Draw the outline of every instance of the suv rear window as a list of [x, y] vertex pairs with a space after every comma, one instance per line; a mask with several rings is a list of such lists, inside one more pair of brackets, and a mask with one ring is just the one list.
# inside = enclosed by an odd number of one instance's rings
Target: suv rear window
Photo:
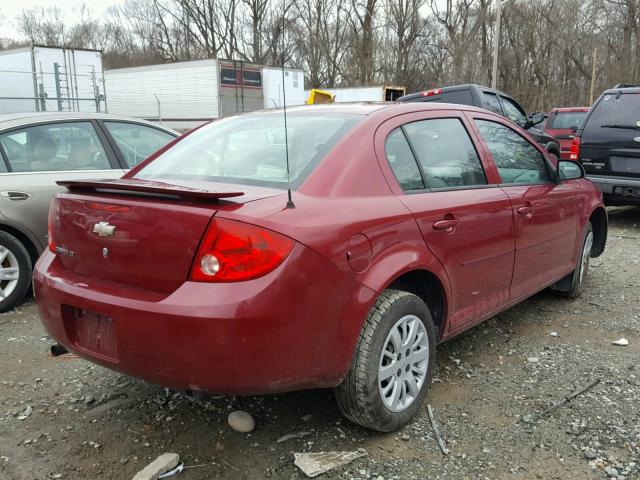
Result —
[[595, 128], [614, 125], [628, 126], [638, 128], [640, 121], [640, 94], [633, 93], [625, 94], [619, 95], [613, 94], [604, 95], [598, 103], [591, 114], [588, 122], [589, 128]]
[[[219, 120], [195, 131], [144, 167], [136, 174], [137, 178], [153, 179], [202, 180], [286, 188], [287, 182], [284, 118], [281, 114], [252, 114]], [[287, 115], [288, 150], [291, 184], [294, 189], [301, 184], [330, 150], [334, 147], [343, 135], [364, 117], [358, 115], [340, 114], [296, 113]]]
[[587, 112], [554, 112], [550, 117], [546, 126], [547, 129], [569, 129], [573, 127], [579, 127], [587, 114]]

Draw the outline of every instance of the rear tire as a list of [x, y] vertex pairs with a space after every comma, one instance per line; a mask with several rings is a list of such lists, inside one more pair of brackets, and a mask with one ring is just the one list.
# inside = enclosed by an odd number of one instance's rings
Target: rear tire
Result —
[[335, 389], [337, 403], [344, 415], [353, 422], [369, 429], [384, 432], [394, 431], [409, 423], [417, 413], [426, 395], [431, 382], [435, 357], [435, 330], [430, 312], [423, 300], [411, 293], [395, 290], [385, 290], [369, 313], [361, 331], [351, 368], [343, 383]]
[[28, 251], [20, 241], [12, 235], [4, 231], [0, 231], [0, 312], [4, 312], [15, 307], [24, 297], [27, 292], [31, 282], [32, 270], [32, 263]]
[[579, 257], [578, 262], [574, 271], [551, 287], [554, 292], [563, 297], [568, 298], [577, 298], [582, 292], [585, 281], [588, 274], [589, 264], [594, 238], [591, 222], [588, 222], [584, 235]]

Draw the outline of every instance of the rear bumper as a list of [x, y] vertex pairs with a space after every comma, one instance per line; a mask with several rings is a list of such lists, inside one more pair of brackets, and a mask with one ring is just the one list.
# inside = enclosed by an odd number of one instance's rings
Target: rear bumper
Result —
[[[173, 388], [224, 394], [259, 394], [338, 385], [349, 369], [356, 340], [367, 311], [378, 295], [310, 249], [297, 244], [285, 262], [274, 271], [258, 279], [245, 282], [222, 284], [187, 282], [168, 296], [76, 275], [65, 270], [55, 255], [46, 250], [37, 263], [34, 274], [34, 286], [41, 319], [51, 337], [82, 357], [117, 371]], [[69, 321], [69, 309], [81, 309], [111, 317], [115, 330], [115, 356], [109, 358], [79, 342], [73, 329], [78, 321]]]
[[607, 176], [587, 175], [586, 178], [593, 182], [606, 197], [609, 203], [640, 204], [640, 177], [638, 178]]

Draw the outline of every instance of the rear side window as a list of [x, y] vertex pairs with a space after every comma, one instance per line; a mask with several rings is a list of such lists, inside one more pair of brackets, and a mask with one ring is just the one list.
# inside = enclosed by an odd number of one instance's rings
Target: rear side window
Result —
[[128, 168], [132, 168], [175, 138], [173, 135], [153, 127], [140, 124], [123, 122], [105, 121], [104, 125], [107, 129], [113, 138], [121, 152], [126, 162]]
[[606, 130], [599, 134], [610, 136], [623, 135], [626, 139], [632, 131], [635, 135], [640, 127], [640, 94], [631, 93], [625, 94], [620, 95], [614, 94], [608, 94], [603, 96], [594, 108], [585, 125], [585, 134], [588, 134], [597, 129], [601, 129]]
[[444, 118], [442, 119], [432, 119], [414, 122], [403, 126], [404, 130], [423, 171], [428, 188], [433, 189], [484, 185], [488, 184], [480, 160], [471, 140], [464, 126], [460, 120], [455, 118]]
[[492, 156], [500, 175], [503, 184], [533, 184], [549, 182], [551, 178], [546, 163], [542, 154], [517, 132], [499, 123], [476, 119], [476, 124]]
[[546, 128], [549, 129], [570, 129], [574, 127], [578, 128], [581, 124], [587, 113], [588, 112], [556, 112], [551, 115], [547, 123]]
[[488, 92], [483, 92], [482, 96], [483, 100], [484, 108], [500, 115], [503, 115], [502, 107], [501, 107], [500, 103], [496, 94]]
[[90, 122], [66, 122], [54, 124], [40, 125], [13, 131], [0, 135], [0, 142], [6, 154], [12, 170], [18, 172], [59, 171], [82, 170], [99, 170], [112, 168], [99, 138]]
[[405, 191], [416, 190], [421, 190], [425, 188], [420, 171], [417, 164], [410, 147], [401, 128], [397, 128], [389, 134], [385, 143], [385, 149], [387, 158], [393, 172], [400, 185]]
[[191, 133], [144, 167], [137, 173], [136, 178], [216, 181], [240, 184], [268, 186], [279, 188], [287, 188], [287, 150], [285, 146], [285, 137], [288, 141], [288, 155], [292, 188], [299, 186], [342, 137], [349, 130], [362, 119], [361, 115], [316, 113], [310, 111], [289, 114], [287, 118], [287, 136], [282, 114], [251, 114], [218, 120]]

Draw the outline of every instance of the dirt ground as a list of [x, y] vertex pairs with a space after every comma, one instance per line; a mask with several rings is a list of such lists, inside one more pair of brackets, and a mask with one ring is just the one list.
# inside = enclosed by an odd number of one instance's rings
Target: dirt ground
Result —
[[[349, 451], [365, 448], [367, 455], [320, 478], [387, 479], [640, 479], [640, 209], [611, 209], [609, 243], [603, 257], [593, 260], [587, 286], [580, 300], [564, 300], [543, 292], [438, 348], [435, 379], [427, 400], [433, 407], [440, 432], [451, 452], [446, 458], [439, 450], [425, 408], [413, 424], [394, 434], [373, 433], [352, 425], [342, 418], [329, 391], [311, 391], [265, 397], [195, 399], [109, 371], [80, 359], [46, 355], [51, 340], [45, 336], [32, 300], [0, 317], [0, 479], [128, 479], [163, 452], [178, 452], [188, 468], [173, 478], [182, 480], [203, 479], [305, 478], [293, 463], [294, 452]], [[256, 430], [250, 434], [235, 433], [226, 424], [229, 411], [243, 408], [256, 418]], [[542, 418], [540, 414], [558, 400], [598, 379], [600, 384]], [[311, 432], [305, 437], [276, 442], [282, 435], [299, 431]], [[626, 348], [611, 344], [622, 336], [630, 341]]]

